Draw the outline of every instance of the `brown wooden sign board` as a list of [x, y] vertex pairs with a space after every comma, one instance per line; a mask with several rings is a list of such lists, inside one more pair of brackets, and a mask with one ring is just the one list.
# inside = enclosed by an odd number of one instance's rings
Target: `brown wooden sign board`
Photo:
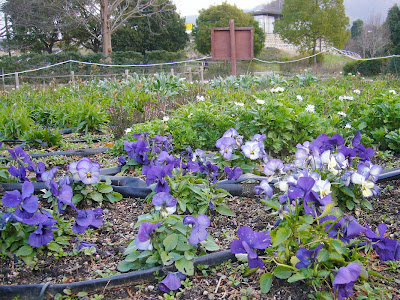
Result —
[[[231, 37], [231, 29], [228, 27], [218, 27], [216, 28], [212, 28], [211, 33], [211, 52], [212, 60], [232, 60]], [[253, 35], [254, 27], [234, 27], [234, 43], [236, 60], [253, 60], [254, 56], [254, 40]]]

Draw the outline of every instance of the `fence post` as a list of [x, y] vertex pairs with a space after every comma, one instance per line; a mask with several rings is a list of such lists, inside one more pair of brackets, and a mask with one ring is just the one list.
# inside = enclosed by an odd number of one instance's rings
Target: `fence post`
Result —
[[71, 71], [71, 81], [74, 88], [75, 86], [75, 76], [74, 71]]
[[17, 71], [15, 74], [15, 89], [19, 89], [19, 76]]
[[189, 82], [192, 82], [192, 70], [190, 66], [189, 66], [188, 70], [189, 78]]
[[5, 91], [5, 79], [4, 72], [4, 68], [2, 68], [2, 90]]
[[127, 78], [129, 75], [129, 69], [125, 69], [125, 77]]
[[204, 81], [204, 67], [202, 66], [198, 67], [200, 68], [199, 72], [200, 70], [200, 78], [202, 84]]
[[175, 69], [171, 68], [171, 75], [174, 76], [174, 70]]

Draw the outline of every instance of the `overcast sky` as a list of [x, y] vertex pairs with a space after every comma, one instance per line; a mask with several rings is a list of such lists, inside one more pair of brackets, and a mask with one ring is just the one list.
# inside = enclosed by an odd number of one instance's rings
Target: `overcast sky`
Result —
[[[217, 5], [222, 4], [225, 0], [172, 0], [176, 6], [178, 12], [182, 16], [197, 15], [200, 9], [207, 8], [212, 5]], [[266, 4], [272, 1], [270, 0], [228, 0], [224, 2], [226, 2], [233, 5], [234, 4], [241, 9], [245, 10], [248, 9], [252, 9], [258, 5], [262, 4]]]

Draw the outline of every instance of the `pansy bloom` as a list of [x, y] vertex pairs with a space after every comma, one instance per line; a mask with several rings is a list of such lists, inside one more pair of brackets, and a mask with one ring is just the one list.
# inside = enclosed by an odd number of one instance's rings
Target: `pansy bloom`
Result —
[[254, 231], [249, 227], [245, 226], [238, 229], [238, 235], [239, 239], [231, 242], [230, 249], [233, 254], [247, 253], [249, 266], [251, 268], [263, 267], [264, 265], [263, 261], [259, 258], [257, 254], [253, 249], [264, 249], [270, 246], [271, 242], [271, 237], [269, 232], [258, 232]]
[[174, 213], [176, 210], [177, 201], [173, 196], [168, 193], [164, 192], [160, 192], [153, 196], [152, 201], [152, 202], [155, 206], [155, 210], [160, 210], [162, 216], [165, 217], [169, 215]]
[[355, 282], [358, 278], [361, 273], [361, 269], [360, 265], [356, 262], [352, 262], [346, 266], [339, 269], [334, 279], [333, 284], [334, 290], [338, 297], [338, 300], [341, 300], [354, 294], [353, 287]]
[[154, 223], [150, 223], [150, 222], [145, 221], [140, 224], [140, 225], [137, 237], [135, 239], [135, 244], [138, 250], [152, 250], [153, 248], [151, 241], [151, 237], [153, 233], [154, 230], [161, 225], [161, 222]]
[[193, 216], [189, 215], [184, 217], [183, 224], [186, 225], [193, 225], [189, 239], [189, 243], [192, 245], [196, 245], [200, 243], [202, 241], [206, 240], [208, 234], [206, 230], [206, 228], [210, 226], [210, 220], [206, 215], [202, 214], [201, 214], [196, 218]]

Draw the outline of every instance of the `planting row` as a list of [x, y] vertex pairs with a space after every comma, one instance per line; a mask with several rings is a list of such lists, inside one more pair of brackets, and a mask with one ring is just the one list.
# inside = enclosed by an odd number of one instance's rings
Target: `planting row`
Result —
[[[215, 188], [221, 179], [236, 180], [244, 171], [267, 176], [255, 189], [272, 215], [276, 217], [275, 224], [259, 232], [247, 227], [238, 228], [238, 238], [231, 243], [230, 251], [249, 264], [247, 274], [267, 267], [260, 279], [261, 292], [268, 293], [273, 277], [311, 283], [315, 291], [313, 298], [331, 299], [335, 293], [339, 300], [352, 295], [354, 286], [364, 285], [374, 273], [368, 267], [375, 254], [383, 261], [400, 259], [400, 241], [384, 237], [386, 225], [378, 225], [378, 234], [366, 224], [362, 225], [351, 213], [355, 209], [373, 209], [368, 198], [379, 193], [379, 189], [375, 183], [382, 169], [369, 161], [375, 152], [362, 144], [360, 132], [346, 142], [340, 134], [330, 136], [322, 134], [312, 141], [296, 145], [295, 161], [287, 163], [269, 156], [265, 146], [268, 139], [265, 134], [256, 134], [249, 139], [239, 134], [237, 130], [230, 128], [214, 144], [220, 151], [212, 156], [199, 149], [188, 148], [176, 157], [171, 136], [152, 136], [147, 133], [129, 134], [133, 142], [124, 141], [125, 156], [119, 159], [123, 169], [142, 173], [152, 191], [146, 199], [154, 205], [152, 211], [139, 217], [135, 226], [139, 232], [125, 251], [125, 258], [117, 267], [121, 271], [145, 269], [160, 265], [175, 266], [177, 271], [169, 273], [159, 284], [160, 290], [171, 295], [179, 288], [181, 279], [194, 274], [193, 258], [219, 249], [208, 230], [211, 212], [234, 216], [229, 207], [229, 193]], [[70, 177], [63, 177], [56, 183], [54, 179], [57, 169], [46, 170], [43, 163], [34, 164], [21, 148], [9, 149], [12, 160], [4, 164], [3, 178], [23, 182], [22, 191], [8, 191], [2, 198], [3, 210], [1, 218], [2, 251], [6, 257], [15, 254], [31, 266], [35, 265], [36, 252], [48, 251], [63, 252], [73, 237], [91, 228], [95, 230], [102, 225], [102, 209], [90, 206], [108, 200], [116, 205], [121, 197], [111, 189], [110, 182], [99, 182], [99, 165], [86, 158], [68, 165]], [[33, 194], [32, 180], [46, 182], [47, 190], [39, 197]], [[95, 253], [95, 245], [80, 240], [75, 251], [84, 248]], [[332, 292], [321, 292], [321, 287], [332, 287]]]
[[[246, 138], [250, 138], [257, 133], [267, 134], [268, 138], [265, 142], [268, 150], [275, 154], [283, 154], [295, 151], [295, 140], [310, 140], [322, 133], [330, 134], [339, 133], [346, 138], [361, 130], [364, 145], [373, 146], [382, 151], [388, 150], [398, 152], [400, 148], [400, 135], [399, 82], [393, 78], [370, 80], [355, 76], [349, 76], [321, 81], [309, 73], [305, 73], [286, 80], [276, 75], [266, 76], [248, 76], [217, 78], [205, 84], [191, 83], [172, 75], [156, 74], [152, 77], [139, 76], [135, 74], [122, 81], [108, 80], [83, 83], [75, 87], [59, 87], [39, 91], [25, 87], [21, 90], [2, 93], [0, 99], [3, 108], [0, 119], [0, 133], [5, 139], [22, 138], [32, 142], [41, 141], [49, 146], [60, 142], [56, 128], [75, 127], [80, 131], [88, 132], [99, 131], [107, 127], [112, 131], [116, 140], [124, 135], [124, 130], [136, 123], [131, 129], [136, 132], [148, 132], [154, 134], [164, 134], [171, 133], [175, 138], [175, 146], [181, 150], [189, 146], [206, 150], [213, 150], [213, 142], [228, 128], [233, 127], [244, 133]], [[115, 147], [122, 152], [122, 141]]]

